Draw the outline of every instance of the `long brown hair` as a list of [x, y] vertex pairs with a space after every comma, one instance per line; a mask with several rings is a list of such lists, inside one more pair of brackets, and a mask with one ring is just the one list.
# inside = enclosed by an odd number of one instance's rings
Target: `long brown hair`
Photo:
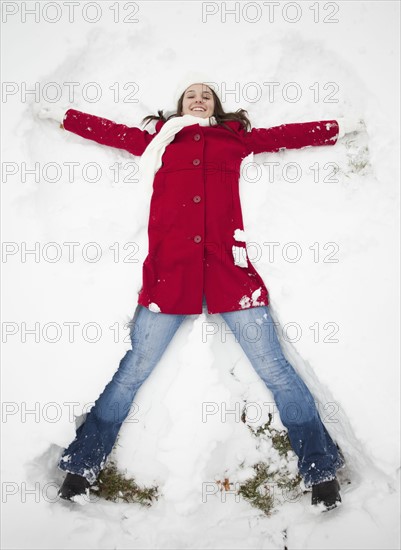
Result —
[[[245, 131], [249, 131], [251, 128], [251, 123], [247, 115], [247, 111], [243, 109], [239, 109], [234, 112], [225, 112], [222, 105], [221, 101], [212, 87], [208, 86], [212, 93], [214, 100], [214, 111], [213, 116], [215, 117], [217, 124], [232, 132], [234, 131], [223, 122], [226, 121], [235, 120], [240, 122]], [[145, 127], [152, 120], [162, 120], [165, 122], [172, 118], [181, 116], [184, 96], [186, 90], [184, 90], [177, 103], [176, 112], [174, 112], [168, 116], [164, 116], [163, 110], [158, 110], [158, 115], [149, 115], [143, 118], [142, 123], [146, 122]]]

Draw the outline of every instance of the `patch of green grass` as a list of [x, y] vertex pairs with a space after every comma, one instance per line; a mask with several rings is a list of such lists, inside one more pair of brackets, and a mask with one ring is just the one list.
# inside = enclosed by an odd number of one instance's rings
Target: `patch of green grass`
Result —
[[269, 420], [263, 425], [254, 430], [249, 424], [248, 427], [255, 436], [266, 435], [272, 439], [272, 443], [274, 447], [279, 453], [282, 456], [286, 456], [289, 451], [293, 451], [289, 440], [287, 430], [278, 431], [270, 426], [272, 419], [272, 415], [273, 414], [269, 413]]
[[115, 462], [111, 462], [101, 471], [95, 484], [90, 490], [94, 494], [109, 501], [117, 502], [138, 503], [144, 506], [150, 506], [158, 497], [158, 486], [149, 487], [142, 488], [136, 483], [134, 479], [125, 477], [117, 468]]
[[253, 506], [260, 509], [267, 515], [269, 515], [274, 505], [274, 497], [269, 484], [272, 476], [268, 471], [268, 464], [260, 462], [253, 466], [255, 472], [255, 476], [249, 479], [240, 485], [238, 492], [241, 495]]
[[[251, 426], [247, 425], [255, 437], [260, 438], [270, 438], [273, 446], [284, 460], [278, 469], [271, 469], [269, 463], [265, 462], [259, 462], [253, 465], [255, 475], [241, 484], [238, 493], [244, 497], [252, 506], [262, 510], [268, 517], [272, 512], [276, 504], [285, 500], [292, 500], [300, 495], [300, 485], [302, 478], [299, 473], [294, 477], [290, 472], [289, 463], [294, 454], [286, 430], [279, 431], [271, 427], [272, 415], [269, 413], [269, 421], [255, 430]], [[246, 424], [246, 418], [243, 413], [242, 419]]]

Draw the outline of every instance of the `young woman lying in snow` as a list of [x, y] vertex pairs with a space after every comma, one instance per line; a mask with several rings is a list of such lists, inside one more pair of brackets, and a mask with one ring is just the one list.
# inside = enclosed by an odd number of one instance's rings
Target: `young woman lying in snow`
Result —
[[[149, 251], [143, 265], [143, 281], [134, 315], [130, 324], [132, 347], [121, 360], [119, 367], [76, 432], [76, 437], [64, 451], [58, 466], [68, 473], [59, 491], [60, 497], [71, 500], [88, 492], [106, 462], [138, 390], [153, 370], [186, 315], [200, 314], [205, 306], [210, 314], [220, 314], [237, 338], [254, 368], [273, 395], [283, 424], [287, 429], [292, 448], [298, 457], [298, 466], [306, 487], [312, 487], [312, 504], [323, 503], [326, 510], [334, 508], [341, 500], [336, 472], [344, 463], [344, 459], [320, 418], [310, 391], [283, 354], [269, 309], [269, 293], [262, 279], [247, 256], [239, 192], [239, 172], [242, 159], [251, 153], [274, 152], [311, 146], [334, 145], [343, 133], [359, 130], [358, 124], [343, 119], [289, 124], [268, 128], [252, 128], [243, 108], [231, 113], [225, 113], [219, 98], [213, 89], [203, 82], [187, 82], [188, 86], [179, 96], [176, 112], [166, 119], [163, 115], [145, 117], [144, 121], [156, 120], [155, 134], [72, 109], [42, 108], [39, 117], [56, 119], [64, 129], [104, 145], [123, 149], [141, 158], [142, 183], [152, 189], [148, 229]], [[257, 318], [263, 336], [255, 341], [239, 337], [246, 323], [255, 323]], [[297, 415], [291, 405], [296, 403]]]

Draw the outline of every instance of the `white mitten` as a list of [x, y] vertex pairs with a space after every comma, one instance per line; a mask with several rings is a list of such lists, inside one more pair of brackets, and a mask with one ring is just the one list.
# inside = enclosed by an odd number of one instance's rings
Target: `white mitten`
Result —
[[338, 123], [339, 127], [339, 138], [343, 137], [344, 135], [349, 133], [356, 132], [366, 131], [366, 126], [364, 121], [362, 118], [352, 117], [346, 116], [348, 117], [340, 117], [336, 119]]
[[56, 103], [54, 104], [38, 105], [35, 113], [38, 118], [55, 120], [57, 122], [62, 125], [66, 111], [72, 107], [62, 104]]

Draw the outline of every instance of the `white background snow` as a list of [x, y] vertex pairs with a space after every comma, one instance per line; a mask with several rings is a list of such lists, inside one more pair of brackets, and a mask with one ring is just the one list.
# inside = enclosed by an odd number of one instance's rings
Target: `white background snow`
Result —
[[[318, 22], [313, 22], [312, 2], [297, 2], [301, 13], [298, 22], [286, 22], [283, 13], [294, 19], [294, 8], [282, 1], [271, 22], [264, 2], [238, 3], [239, 21], [229, 14], [224, 22], [221, 2], [138, 2], [137, 22], [122, 22], [135, 3], [120, 2], [120, 22], [113, 22], [112, 2], [97, 2], [101, 20], [91, 24], [96, 8], [80, 3], [70, 24], [66, 2], [59, 2], [60, 20], [54, 23], [55, 3], [39, 3], [38, 16], [22, 18], [23, 7], [34, 8], [34, 2], [3, 2], [2, 9], [18, 10], [3, 23], [2, 80], [9, 83], [2, 105], [3, 169], [17, 172], [2, 178], [2, 213], [3, 267], [2, 468], [3, 548], [277, 548], [399, 548], [399, 191], [399, 2], [321, 2]], [[294, 122], [352, 117], [363, 117], [368, 131], [341, 139], [336, 145], [254, 156], [245, 160], [259, 164], [260, 177], [254, 181], [255, 169], [239, 182], [250, 258], [270, 290], [272, 312], [281, 327], [293, 323], [286, 340], [279, 331], [285, 353], [307, 382], [319, 405], [328, 429], [340, 444], [347, 459], [342, 488], [343, 505], [328, 514], [319, 514], [310, 506], [310, 492], [295, 503], [285, 502], [270, 519], [241, 499], [218, 492], [205, 498], [204, 487], [226, 477], [237, 482], [242, 460], [249, 466], [264, 457], [244, 424], [234, 414], [220, 416], [222, 410], [253, 402], [254, 427], [265, 423], [272, 398], [218, 315], [188, 316], [154, 372], [137, 393], [135, 422], [126, 422], [120, 432], [117, 463], [141, 484], [158, 484], [162, 496], [151, 508], [98, 501], [82, 506], [62, 502], [54, 495], [65, 474], [56, 468], [58, 457], [75, 433], [74, 415], [81, 416], [104, 388], [130, 345], [125, 323], [132, 317], [141, 280], [147, 218], [140, 182], [122, 181], [130, 172], [125, 163], [139, 160], [125, 152], [102, 146], [61, 130], [55, 122], [37, 119], [35, 107], [46, 104], [46, 83], [78, 82], [71, 107], [135, 126], [156, 109], [173, 110], [177, 83], [192, 69], [210, 71], [210, 80], [240, 92], [223, 97], [226, 111], [246, 108], [255, 128]], [[296, 82], [303, 93], [299, 101], [290, 101], [281, 94], [285, 84]], [[286, 243], [297, 243], [303, 257], [294, 263], [282, 257]], [[87, 101], [85, 84], [96, 81], [103, 91], [99, 101]], [[88, 161], [101, 166], [101, 177], [96, 183], [83, 176]], [[303, 175], [294, 183], [285, 172], [286, 163], [298, 163]], [[323, 182], [329, 162], [338, 164], [337, 182]], [[125, 101], [124, 83], [136, 82], [135, 103]], [[357, 154], [369, 162], [363, 170], [353, 171], [349, 161]], [[204, 403], [214, 403], [219, 413], [202, 420]], [[40, 177], [20, 175], [24, 167], [31, 169], [39, 162]], [[93, 326], [84, 337], [86, 323], [97, 323], [102, 333], [95, 343]], [[280, 83], [271, 103], [264, 82]], [[66, 162], [79, 162], [73, 181], [69, 181]], [[77, 242], [74, 261], [69, 262], [66, 242]], [[34, 88], [37, 82], [39, 99], [23, 95], [23, 87]], [[273, 261], [269, 261], [266, 242], [278, 242]], [[98, 243], [102, 258], [90, 263], [94, 251], [87, 243]], [[329, 81], [339, 86], [332, 102], [327, 102]], [[270, 183], [265, 162], [279, 162]], [[333, 248], [324, 249], [325, 243], [336, 243], [335, 262], [326, 261]], [[77, 322], [74, 340], [70, 342], [66, 323]], [[325, 323], [338, 325], [335, 343], [325, 341], [333, 329]], [[21, 253], [38, 243], [39, 258]], [[46, 163], [59, 163], [62, 173], [47, 172]], [[60, 261], [50, 262], [56, 250], [47, 244], [59, 243]], [[112, 164], [123, 167], [118, 181], [113, 181]], [[121, 92], [116, 102], [110, 87], [119, 82]], [[201, 21], [206, 4], [217, 13]], [[38, 338], [22, 331], [39, 326]], [[320, 167], [319, 181], [314, 181], [313, 163]], [[317, 85], [321, 94], [315, 99], [309, 86]], [[334, 23], [324, 22], [335, 6]], [[138, 251], [123, 246], [138, 242]], [[312, 246], [320, 250], [314, 262]], [[294, 325], [302, 332], [295, 340]], [[204, 332], [216, 328], [213, 337]]]

